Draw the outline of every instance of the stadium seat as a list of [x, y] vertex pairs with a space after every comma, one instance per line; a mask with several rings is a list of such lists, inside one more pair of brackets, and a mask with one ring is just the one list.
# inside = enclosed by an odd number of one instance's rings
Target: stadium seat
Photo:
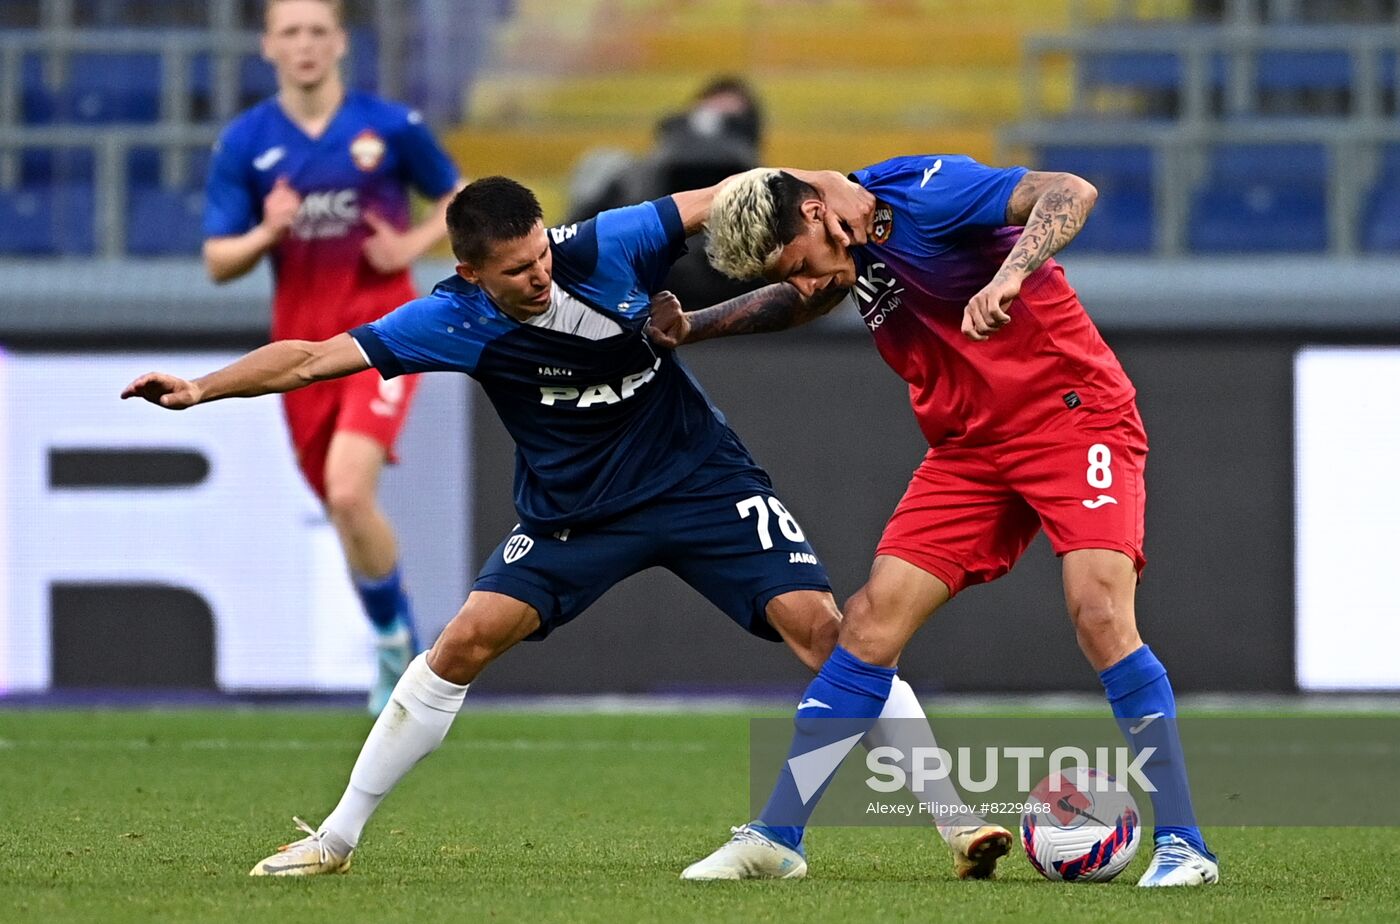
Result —
[[1363, 250], [1376, 252], [1400, 252], [1400, 144], [1390, 144], [1383, 148], [1380, 167], [1375, 185], [1363, 200], [1360, 243]]
[[[155, 147], [142, 147], [129, 150], [127, 160], [127, 173], [128, 183], [132, 188], [157, 186], [163, 183], [162, 170], [163, 150]], [[186, 187], [191, 189], [202, 188], [206, 179], [212, 151], [205, 146], [186, 151], [188, 160], [186, 172]]]
[[23, 186], [8, 190], [0, 190], [0, 254], [22, 256], [85, 255], [94, 252], [94, 194], [92, 185], [75, 183], [38, 186]]
[[1142, 145], [1074, 146], [1042, 147], [1035, 162], [1036, 169], [1074, 173], [1093, 183], [1099, 191], [1099, 197], [1092, 216], [1067, 250], [1130, 253], [1148, 253], [1153, 247], [1153, 155], [1150, 148]]
[[1257, 84], [1261, 90], [1348, 90], [1353, 81], [1351, 55], [1345, 51], [1299, 51], [1267, 50], [1258, 52], [1255, 60]]
[[93, 183], [95, 178], [95, 156], [91, 148], [25, 148], [20, 155], [20, 186], [38, 186], [59, 183]]
[[1088, 86], [1104, 86], [1127, 87], [1157, 90], [1177, 90], [1183, 79], [1183, 66], [1180, 56], [1174, 52], [1155, 52], [1125, 51], [1119, 52], [1097, 51], [1082, 53], [1077, 59], [1080, 79]]
[[1189, 248], [1196, 252], [1305, 252], [1325, 250], [1328, 242], [1326, 203], [1327, 157], [1322, 144], [1255, 144], [1251, 145], [1222, 145], [1214, 151], [1207, 181], [1196, 191], [1187, 232]]
[[368, 92], [376, 92], [378, 85], [378, 56], [379, 35], [376, 29], [365, 26], [351, 28], [351, 51], [346, 72], [346, 84], [352, 89]]
[[22, 54], [20, 65], [21, 74], [20, 109], [20, 119], [24, 124], [38, 125], [51, 123], [57, 116], [53, 95], [46, 83], [42, 56], [36, 53]]
[[[1075, 58], [1080, 85], [1091, 95], [1098, 90], [1115, 91], [1136, 91], [1140, 105], [1133, 114], [1144, 116], [1175, 117], [1180, 114], [1181, 100], [1187, 76], [1185, 55], [1176, 51], [1154, 52], [1126, 50], [1082, 52]], [[1218, 94], [1225, 81], [1226, 61], [1221, 55], [1214, 55], [1211, 60], [1207, 79], [1211, 94]]]
[[1266, 50], [1258, 53], [1255, 60], [1255, 81], [1259, 96], [1258, 113], [1268, 115], [1310, 116], [1325, 115], [1345, 115], [1352, 106], [1354, 77], [1351, 55], [1344, 51], [1296, 51]]
[[202, 219], [204, 196], [201, 191], [163, 189], [159, 188], [132, 188], [129, 194], [126, 227], [128, 253], [139, 256], [171, 255], [188, 257], [199, 254], [203, 240]]
[[42, 55], [27, 55], [22, 70], [25, 83], [23, 119], [30, 124], [55, 122], [97, 124], [124, 122], [155, 122], [160, 116], [161, 63], [159, 55], [152, 53], [75, 53], [67, 57], [63, 82], [54, 88], [43, 77]]

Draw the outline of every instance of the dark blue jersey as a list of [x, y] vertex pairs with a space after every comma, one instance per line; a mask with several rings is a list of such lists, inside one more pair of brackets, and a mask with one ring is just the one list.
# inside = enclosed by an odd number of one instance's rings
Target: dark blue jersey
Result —
[[375, 322], [350, 331], [376, 369], [386, 378], [412, 372], [459, 371], [478, 379], [516, 444], [515, 506], [525, 528], [538, 532], [597, 523], [620, 515], [673, 488], [713, 452], [727, 429], [724, 419], [673, 353], [653, 345], [644, 333], [652, 292], [658, 290], [673, 261], [684, 252], [685, 231], [674, 201], [669, 198], [602, 213], [590, 221], [549, 230], [555, 285], [617, 324], [621, 332], [598, 341], [521, 323], [500, 311], [481, 289], [455, 276], [439, 284], [429, 296], [408, 303]]

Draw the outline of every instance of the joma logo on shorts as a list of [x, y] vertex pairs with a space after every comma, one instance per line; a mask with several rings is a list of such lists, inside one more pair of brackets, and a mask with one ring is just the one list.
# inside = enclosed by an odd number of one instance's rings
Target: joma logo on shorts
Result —
[[660, 366], [662, 360], [658, 357], [650, 368], [624, 377], [616, 388], [610, 383], [592, 385], [581, 388], [565, 386], [540, 386], [542, 404], [548, 406], [573, 403], [577, 408], [582, 409], [601, 404], [613, 405], [634, 396], [639, 388], [652, 380]]

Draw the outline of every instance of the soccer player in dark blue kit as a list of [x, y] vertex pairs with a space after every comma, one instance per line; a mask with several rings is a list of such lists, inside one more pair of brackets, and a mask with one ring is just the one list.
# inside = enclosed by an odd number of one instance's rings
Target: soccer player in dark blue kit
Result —
[[[783, 639], [813, 671], [831, 654], [840, 617], [823, 568], [769, 480], [672, 352], [652, 345], [646, 330], [652, 296], [689, 236], [702, 228], [717, 186], [612, 211], [578, 224], [546, 230], [535, 195], [510, 179], [491, 177], [473, 182], [455, 197], [446, 216], [458, 274], [381, 319], [320, 342], [277, 341], [193, 382], [158, 372], [139, 377], [122, 392], [175, 410], [222, 398], [282, 392], [375, 367], [384, 377], [432, 371], [461, 371], [478, 379], [517, 444], [515, 504], [521, 522], [483, 565], [466, 603], [428, 652], [411, 662], [360, 752], [344, 796], [317, 831], [298, 821], [308, 835], [255, 865], [253, 875], [310, 875], [345, 871], [371, 813], [406, 772], [441, 743], [472, 682], [486, 665], [522, 639], [540, 639], [577, 615], [619, 580], [652, 566], [668, 567], [751, 633], [770, 640]], [[874, 201], [838, 174], [803, 174], [833, 202], [833, 233], [863, 238], [868, 221]], [[900, 680], [890, 718], [924, 718], [913, 691]]]

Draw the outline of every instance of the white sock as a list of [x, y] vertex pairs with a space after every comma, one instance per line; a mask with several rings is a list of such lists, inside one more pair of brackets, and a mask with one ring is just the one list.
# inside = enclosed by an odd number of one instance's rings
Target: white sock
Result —
[[397, 683], [388, 703], [370, 731], [351, 773], [349, 785], [337, 806], [321, 825], [320, 831], [330, 833], [352, 847], [356, 846], [365, 825], [382, 800], [410, 769], [440, 745], [462, 705], [469, 686], [455, 684], [441, 678], [429, 669], [424, 652], [415, 658]]
[[[950, 778], [915, 782], [912, 757], [914, 748], [936, 748], [937, 744], [934, 734], [916, 695], [908, 683], [896, 676], [892, 682], [890, 694], [876, 724], [866, 736], [868, 747], [893, 746], [901, 755], [897, 763], [906, 773], [906, 786], [919, 803], [945, 807], [961, 806], [964, 800]], [[940, 834], [947, 840], [947, 828], [984, 824], [983, 820], [970, 813], [941, 809], [934, 815], [926, 808], [920, 811], [936, 824]]]

